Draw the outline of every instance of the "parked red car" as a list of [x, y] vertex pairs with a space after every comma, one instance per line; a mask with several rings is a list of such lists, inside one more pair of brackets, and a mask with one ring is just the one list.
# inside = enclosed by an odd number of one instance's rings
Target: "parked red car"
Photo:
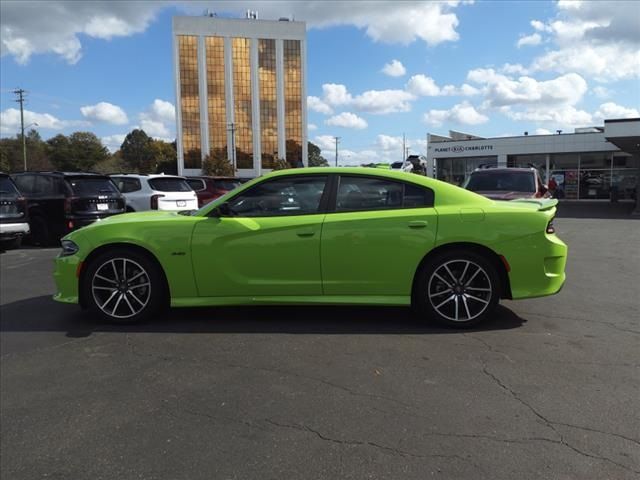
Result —
[[201, 207], [232, 190], [241, 184], [239, 179], [232, 177], [191, 176], [187, 177], [187, 182], [194, 191], [195, 191], [198, 198], [198, 206]]
[[511, 200], [523, 198], [541, 198], [550, 196], [548, 189], [543, 183], [536, 169], [532, 168], [485, 168], [483, 169], [477, 169], [471, 173], [464, 185], [466, 189], [487, 197], [494, 200]]

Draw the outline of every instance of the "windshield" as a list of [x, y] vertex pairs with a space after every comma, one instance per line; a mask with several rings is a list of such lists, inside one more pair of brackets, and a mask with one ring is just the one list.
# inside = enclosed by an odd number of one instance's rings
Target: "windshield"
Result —
[[534, 177], [533, 173], [525, 172], [503, 172], [490, 171], [486, 172], [474, 172], [470, 177], [465, 187], [467, 189], [475, 192], [482, 191], [505, 191], [532, 192], [536, 192]]
[[15, 195], [19, 193], [17, 189], [9, 177], [3, 175], [0, 179], [0, 194], [5, 195]]
[[167, 178], [154, 178], [149, 180], [149, 184], [153, 190], [167, 192], [181, 192], [192, 191], [192, 189], [189, 185], [184, 179], [175, 177], [171, 177]]
[[84, 178], [80, 177], [78, 178], [74, 178], [68, 179], [68, 182], [71, 187], [74, 194], [81, 196], [94, 196], [99, 195], [120, 194], [114, 183], [109, 178], [93, 177], [88, 177]]

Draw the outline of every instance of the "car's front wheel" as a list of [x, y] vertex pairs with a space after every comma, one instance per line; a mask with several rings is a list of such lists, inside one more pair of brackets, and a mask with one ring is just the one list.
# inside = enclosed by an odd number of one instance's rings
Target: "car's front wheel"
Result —
[[414, 293], [414, 301], [421, 312], [443, 325], [459, 328], [469, 328], [483, 321], [494, 311], [500, 297], [501, 287], [499, 277], [494, 266], [483, 256], [474, 252], [455, 250], [445, 252], [427, 260], [420, 270]]
[[166, 296], [162, 273], [159, 266], [145, 255], [132, 250], [122, 249], [116, 249], [99, 254], [88, 266], [83, 281], [84, 297], [91, 311], [102, 319], [114, 323], [133, 323], [149, 319], [160, 310]]

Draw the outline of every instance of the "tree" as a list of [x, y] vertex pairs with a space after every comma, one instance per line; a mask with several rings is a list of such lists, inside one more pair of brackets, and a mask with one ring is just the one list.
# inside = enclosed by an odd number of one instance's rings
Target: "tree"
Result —
[[95, 165], [105, 161], [109, 156], [108, 151], [99, 138], [93, 132], [75, 132], [68, 136], [62, 134], [58, 134], [47, 141], [47, 151], [49, 159], [55, 168], [60, 170], [75, 171], [91, 171]]
[[9, 155], [7, 150], [5, 150], [4, 145], [0, 144], [0, 172], [11, 172], [11, 165], [9, 159]]
[[321, 149], [316, 145], [311, 142], [308, 142], [308, 167], [323, 166], [329, 166], [328, 162], [321, 154]]
[[96, 164], [105, 160], [109, 157], [108, 151], [99, 138], [94, 133], [88, 132], [74, 132], [69, 137], [69, 144], [72, 157], [75, 163], [75, 167], [80, 171], [91, 171]]
[[152, 157], [155, 164], [155, 173], [177, 174], [177, 156], [176, 143], [175, 141], [170, 143], [165, 141], [152, 139], [151, 146]]
[[130, 171], [145, 173], [149, 173], [155, 170], [152, 145], [153, 141], [142, 129], [133, 129], [125, 138], [120, 149], [124, 163]]
[[273, 165], [272, 170], [276, 171], [277, 170], [282, 170], [292, 168], [289, 162], [281, 158], [279, 158], [273, 162]]
[[59, 170], [74, 170], [74, 163], [72, 158], [71, 149], [69, 138], [62, 134], [58, 134], [47, 141], [47, 146], [49, 158], [50, 161], [55, 168]]

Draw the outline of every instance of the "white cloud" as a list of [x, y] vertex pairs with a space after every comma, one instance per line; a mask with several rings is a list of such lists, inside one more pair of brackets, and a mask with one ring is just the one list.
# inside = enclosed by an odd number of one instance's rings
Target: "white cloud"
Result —
[[538, 128], [534, 131], [535, 135], [549, 135], [553, 133], [549, 130], [544, 128]]
[[166, 5], [161, 2], [126, 2], [94, 1], [90, 2], [62, 1], [35, 2], [30, 1], [9, 1], [0, 3], [0, 15], [2, 19], [0, 49], [2, 55], [12, 55], [19, 64], [26, 64], [33, 54], [54, 53], [72, 65], [82, 57], [81, 35], [107, 40], [114, 37], [127, 36], [144, 31], [153, 19], [158, 9]]
[[432, 78], [421, 74], [415, 75], [410, 78], [406, 86], [406, 90], [415, 95], [424, 96], [436, 96], [440, 95], [440, 89]]
[[323, 90], [323, 98], [324, 102], [332, 106], [340, 106], [349, 104], [352, 100], [351, 94], [347, 90], [346, 86], [341, 84], [323, 84], [322, 88]]
[[352, 113], [348, 112], [343, 112], [326, 120], [325, 124], [332, 126], [337, 126], [345, 128], [361, 129], [365, 129], [368, 125], [366, 121], [362, 118]]
[[489, 119], [489, 118], [475, 109], [472, 105], [467, 102], [455, 105], [450, 110], [431, 110], [422, 117], [427, 124], [438, 127], [441, 126], [445, 123], [450, 123], [466, 125], [476, 125], [486, 123]]
[[523, 46], [533, 46], [538, 45], [542, 42], [542, 38], [540, 34], [536, 33], [530, 35], [521, 37], [518, 41], [517, 43], [517, 47], [519, 48]]
[[592, 89], [593, 94], [599, 98], [605, 99], [611, 97], [615, 93], [611, 90], [605, 87], [601, 86], [597, 86]]
[[392, 136], [381, 134], [376, 137], [376, 145], [378, 149], [385, 151], [402, 149], [403, 140], [402, 137], [396, 136]]
[[140, 127], [148, 135], [154, 138], [163, 140], [170, 139], [174, 135], [175, 127], [175, 108], [172, 103], [159, 99], [155, 99], [146, 112], [143, 112], [139, 114]]
[[555, 47], [533, 60], [529, 71], [554, 71], [562, 73], [575, 72], [605, 82], [640, 77], [640, 30], [637, 25], [640, 14], [640, 7], [637, 2], [630, 1], [584, 2], [567, 2], [561, 1], [556, 4], [558, 11], [556, 17], [545, 22], [535, 20], [530, 23], [537, 33], [544, 33]]
[[307, 105], [310, 110], [327, 115], [333, 114], [333, 111], [331, 107], [319, 98], [315, 96], [307, 96]]
[[119, 150], [126, 137], [126, 134], [115, 134], [107, 136], [101, 138], [102, 143], [107, 147], [110, 152], [114, 152]]
[[402, 76], [406, 74], [406, 69], [400, 61], [394, 59], [389, 63], [385, 64], [381, 71], [385, 74], [392, 77], [398, 77]]
[[561, 127], [574, 127], [589, 126], [593, 121], [592, 115], [584, 110], [579, 110], [570, 105], [564, 105], [552, 109], [543, 107], [532, 107], [522, 111], [505, 111], [506, 115], [513, 120], [551, 124], [554, 128]]
[[327, 135], [321, 135], [314, 138], [314, 143], [320, 147], [322, 151], [329, 150], [335, 148], [335, 140], [333, 136]]
[[81, 107], [80, 110], [84, 117], [90, 120], [118, 125], [123, 125], [128, 123], [128, 119], [126, 114], [122, 108], [116, 105], [106, 102], [100, 102], [95, 105], [89, 105]]
[[638, 109], [626, 107], [616, 104], [612, 102], [607, 102], [600, 105], [599, 109], [594, 113], [594, 117], [600, 119], [632, 118], [640, 117], [640, 112]]
[[400, 112], [406, 112], [411, 110], [410, 101], [416, 99], [412, 94], [403, 90], [369, 90], [354, 98], [352, 104], [357, 110], [364, 112], [375, 114], [384, 114]]
[[[24, 120], [25, 126], [34, 123], [39, 124], [33, 128], [39, 129], [60, 130], [69, 125], [69, 122], [63, 121], [48, 113], [39, 113], [27, 110], [24, 110]], [[7, 134], [16, 134], [20, 132], [21, 127], [20, 114], [20, 110], [15, 108], [8, 108], [0, 113], [0, 132]]]
[[307, 126], [308, 131], [314, 131], [318, 129], [317, 125], [310, 123]]
[[492, 69], [476, 69], [470, 71], [467, 76], [470, 81], [482, 85], [487, 106], [496, 107], [521, 104], [574, 105], [582, 99], [587, 90], [587, 83], [580, 75], [573, 73], [568, 74], [546, 81], [539, 81], [531, 77], [523, 76], [516, 79], [500, 74]]

